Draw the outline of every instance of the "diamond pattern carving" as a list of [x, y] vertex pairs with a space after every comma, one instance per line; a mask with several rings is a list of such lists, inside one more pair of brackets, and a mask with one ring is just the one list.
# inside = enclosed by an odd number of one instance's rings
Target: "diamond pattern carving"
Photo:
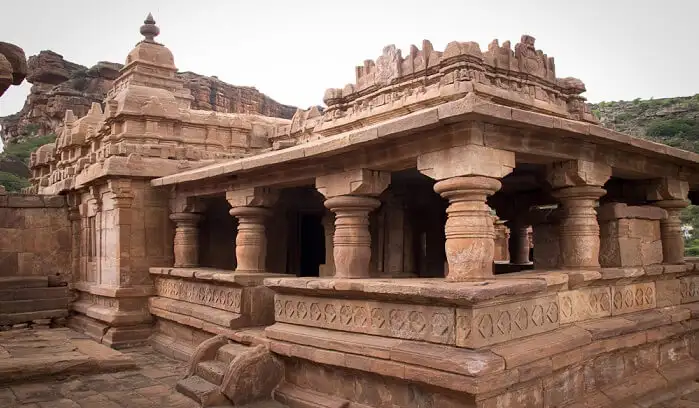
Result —
[[619, 286], [612, 286], [614, 303], [613, 304], [612, 315], [617, 315], [637, 311], [649, 309], [656, 307], [655, 287], [655, 282], [650, 282]]
[[286, 311], [287, 307], [293, 314], [284, 313], [276, 321], [302, 325], [406, 339], [428, 341], [434, 343], [455, 344], [455, 309], [434, 306], [388, 303], [366, 300], [340, 299], [278, 294], [276, 299], [281, 301]]
[[487, 314], [482, 316], [478, 326], [480, 335], [487, 339], [493, 335], [492, 317], [488, 314]]

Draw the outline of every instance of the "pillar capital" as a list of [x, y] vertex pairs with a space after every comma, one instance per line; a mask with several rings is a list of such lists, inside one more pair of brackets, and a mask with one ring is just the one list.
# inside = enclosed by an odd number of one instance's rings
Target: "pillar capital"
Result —
[[200, 213], [186, 212], [180, 212], [178, 213], [174, 213], [170, 214], [169, 219], [178, 224], [189, 225], [189, 224], [196, 225], [203, 217]]
[[226, 192], [226, 198], [232, 208], [239, 207], [249, 206], [258, 207], [272, 207], [278, 199], [279, 195], [279, 191], [275, 189], [267, 187], [254, 187], [242, 189], [230, 190]]
[[492, 266], [494, 258], [495, 246], [494, 242], [495, 234], [493, 218], [486, 203], [487, 197], [495, 193], [501, 186], [500, 181], [494, 178], [478, 176], [455, 177], [436, 182], [434, 190], [449, 201], [447, 212], [448, 217], [445, 226], [445, 232], [446, 240], [445, 247], [448, 266], [448, 270], [445, 277], [447, 281], [464, 281], [469, 279], [489, 277], [493, 275]]
[[579, 160], [568, 160], [570, 161], [557, 162], [550, 165], [547, 174], [547, 179], [551, 186], [555, 189], [578, 186], [603, 186], [611, 176], [612, 171], [610, 166], [602, 163]]
[[324, 197], [329, 198], [348, 195], [377, 196], [383, 192], [388, 186], [391, 179], [390, 172], [372, 170], [360, 168], [316, 177], [316, 188]]
[[173, 194], [169, 202], [170, 212], [174, 214], [177, 213], [203, 213], [206, 208], [204, 200], [198, 197], [189, 196], [185, 196], [178, 194]]
[[460, 176], [481, 176], [499, 179], [512, 172], [515, 166], [515, 154], [509, 151], [501, 150], [475, 144], [468, 144], [422, 154], [417, 159], [417, 169], [423, 174], [438, 181]]
[[377, 199], [369, 197], [356, 195], [342, 195], [330, 198], [325, 201], [325, 206], [335, 214], [335, 227], [333, 237], [333, 256], [335, 277], [342, 278], [369, 278], [369, 269], [371, 254], [371, 237], [369, 229], [369, 213], [380, 206], [381, 202]]

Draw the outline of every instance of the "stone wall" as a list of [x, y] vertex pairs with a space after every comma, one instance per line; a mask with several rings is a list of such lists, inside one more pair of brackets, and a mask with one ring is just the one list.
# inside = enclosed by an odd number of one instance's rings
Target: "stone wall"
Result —
[[54, 276], [64, 282], [72, 282], [71, 259], [71, 228], [67, 214], [65, 198], [61, 196], [49, 196], [10, 194], [0, 193], [0, 276]]

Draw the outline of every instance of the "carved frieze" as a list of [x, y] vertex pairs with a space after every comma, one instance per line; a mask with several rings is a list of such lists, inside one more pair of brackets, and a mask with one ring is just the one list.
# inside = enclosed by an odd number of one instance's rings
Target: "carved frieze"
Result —
[[242, 289], [200, 282], [193, 282], [180, 279], [159, 277], [155, 279], [155, 287], [157, 296], [203, 305], [236, 313], [241, 313], [241, 301]]
[[699, 301], [699, 276], [688, 276], [680, 279], [680, 291], [681, 303], [687, 303]]
[[611, 288], [607, 287], [594, 287], [588, 288], [559, 292], [558, 297], [560, 308], [560, 319], [562, 324], [597, 318], [606, 317], [611, 315]]
[[276, 321], [294, 324], [405, 339], [426, 341], [445, 344], [454, 344], [455, 321], [454, 320], [454, 308], [388, 303], [372, 301], [319, 298], [282, 295], [277, 295], [275, 301], [275, 313]]
[[642, 310], [651, 309], [656, 307], [656, 293], [654, 281], [647, 283], [642, 283], [612, 287], [612, 315], [618, 315]]
[[560, 318], [560, 309], [557, 296], [554, 294], [530, 300], [474, 309], [456, 309], [456, 345], [462, 347], [477, 348], [527, 336], [552, 330], [559, 328]]

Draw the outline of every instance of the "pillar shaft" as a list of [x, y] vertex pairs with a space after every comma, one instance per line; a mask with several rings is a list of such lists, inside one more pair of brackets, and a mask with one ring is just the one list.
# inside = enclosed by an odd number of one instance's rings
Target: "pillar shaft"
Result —
[[333, 256], [335, 268], [335, 277], [342, 278], [366, 278], [370, 276], [369, 269], [371, 254], [371, 238], [369, 228], [369, 213], [380, 206], [380, 201], [373, 198], [356, 195], [342, 195], [330, 198], [325, 201], [325, 206], [335, 214], [335, 228], [333, 238]]
[[680, 264], [684, 263], [684, 240], [681, 228], [681, 223], [680, 216], [682, 209], [688, 205], [688, 202], [684, 200], [664, 200], [655, 202], [655, 205], [666, 210], [668, 215], [666, 219], [660, 220], [660, 225], [663, 254], [663, 263], [670, 264]]
[[234, 207], [229, 212], [238, 219], [238, 229], [236, 237], [236, 256], [237, 264], [236, 271], [259, 272], [266, 272], [266, 257], [267, 241], [265, 231], [265, 221], [272, 213], [269, 209], [262, 207], [244, 206], [242, 207]]
[[170, 215], [170, 219], [176, 223], [174, 242], [174, 267], [194, 267], [199, 265], [198, 223], [202, 218], [201, 214], [184, 212], [182, 213], [174, 213]]
[[529, 255], [530, 249], [528, 226], [518, 223], [514, 223], [510, 228], [511, 233], [510, 237], [511, 243], [509, 247], [510, 253], [510, 262], [513, 264], [521, 265], [530, 263]]
[[561, 188], [552, 193], [561, 203], [559, 231], [560, 245], [560, 257], [561, 267], [571, 269], [577, 268], [586, 269], [596, 269], [600, 267], [599, 261], [600, 241], [600, 231], [595, 208], [597, 200], [605, 194], [605, 190], [597, 186], [574, 186]]
[[446, 241], [445, 246], [448, 269], [446, 276], [446, 281], [462, 281], [474, 278], [488, 277], [493, 275], [492, 266], [494, 255], [495, 246], [494, 242], [495, 234], [492, 216], [486, 202], [487, 197], [500, 189], [501, 185], [500, 181], [494, 178], [477, 176], [455, 177], [437, 182], [434, 187], [435, 191], [450, 202], [447, 211], [448, 217], [445, 226]]
[[324, 230], [325, 240], [325, 264], [320, 266], [320, 277], [333, 276], [335, 269], [333, 251], [334, 253], [334, 246], [333, 244], [335, 227], [334, 224], [334, 214], [330, 213], [323, 217], [322, 222]]

